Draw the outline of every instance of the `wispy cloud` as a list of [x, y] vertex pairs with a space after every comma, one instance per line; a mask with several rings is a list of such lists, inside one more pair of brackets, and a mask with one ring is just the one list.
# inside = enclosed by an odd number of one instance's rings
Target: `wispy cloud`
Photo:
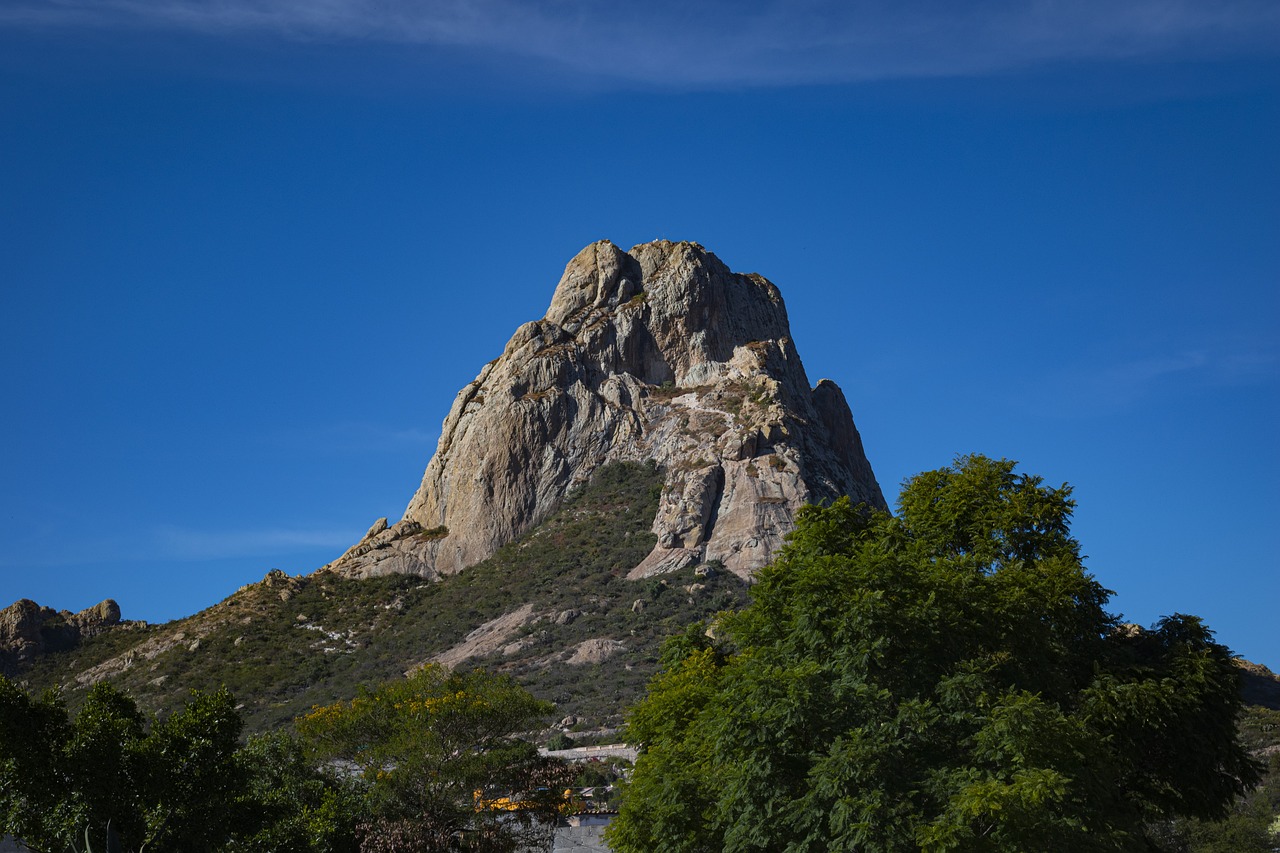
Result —
[[853, 81], [903, 77], [972, 74], [1059, 60], [1093, 60], [1168, 54], [1213, 55], [1280, 50], [1280, 4], [1269, 0], [996, 0], [959, 3], [940, 0], [712, 0], [691, 5], [683, 0], [624, 3], [607, 0], [298, 0], [9, 0], [0, 11], [0, 27], [122, 27], [195, 32], [218, 36], [261, 33], [301, 41], [362, 41], [471, 49], [491, 58], [519, 57], [543, 60], [574, 72], [641, 83], [692, 87]]
[[274, 557], [318, 550], [329, 552], [331, 559], [359, 540], [365, 529], [352, 527], [272, 527], [229, 529], [203, 529], [171, 525], [139, 529], [128, 536], [112, 535], [65, 539], [53, 547], [46, 546], [35, 550], [19, 548], [16, 552], [0, 556], [0, 571], [24, 571], [121, 563], [185, 563], [242, 558], [261, 559], [265, 562]]
[[183, 561], [206, 560], [261, 556], [265, 557], [307, 549], [334, 549], [334, 555], [356, 542], [363, 531], [348, 530], [271, 528], [248, 530], [215, 531], [173, 527], [161, 527], [154, 531], [155, 558]]
[[1205, 389], [1249, 385], [1275, 380], [1280, 372], [1280, 355], [1274, 347], [1265, 345], [1252, 346], [1242, 345], [1231, 347], [1201, 347], [1124, 359], [1105, 364], [1081, 365], [1064, 369], [1059, 375], [1049, 378], [1034, 395], [1041, 410], [1054, 415], [1090, 415], [1106, 414], [1131, 408], [1159, 395]]

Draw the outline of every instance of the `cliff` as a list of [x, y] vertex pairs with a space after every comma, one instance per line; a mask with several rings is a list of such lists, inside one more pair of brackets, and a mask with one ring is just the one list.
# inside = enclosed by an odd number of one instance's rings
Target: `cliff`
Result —
[[624, 251], [606, 240], [585, 247], [566, 267], [544, 317], [518, 327], [501, 354], [458, 393], [420, 485], [399, 522], [378, 521], [360, 542], [324, 568], [351, 577], [404, 573], [433, 577], [455, 573], [484, 559], [546, 518], [602, 465], [616, 461], [653, 461], [665, 474], [653, 528], [659, 540], [650, 554], [630, 571], [632, 578], [672, 571], [696, 562], [716, 561], [743, 578], [772, 560], [800, 505], [844, 496], [879, 507], [886, 507], [842, 391], [827, 379], [811, 387], [791, 336], [786, 310], [777, 287], [760, 275], [733, 273], [713, 254], [694, 243], [653, 242]]

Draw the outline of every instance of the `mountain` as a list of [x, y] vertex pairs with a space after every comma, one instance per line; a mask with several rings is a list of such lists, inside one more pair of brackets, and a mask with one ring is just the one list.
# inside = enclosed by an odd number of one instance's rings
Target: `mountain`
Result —
[[587, 246], [567, 266], [544, 317], [518, 327], [501, 354], [460, 391], [444, 424], [438, 448], [401, 520], [390, 526], [380, 519], [362, 540], [325, 568], [353, 578], [397, 572], [433, 577], [455, 573], [484, 559], [549, 516], [572, 488], [584, 484], [600, 466], [617, 461], [654, 462], [666, 472], [653, 529], [658, 540], [652, 551], [630, 571], [635, 578], [714, 560], [744, 579], [769, 562], [792, 527], [793, 512], [802, 504], [844, 496], [882, 508], [886, 506], [841, 390], [827, 379], [811, 387], [791, 336], [786, 310], [778, 289], [761, 275], [732, 273], [716, 256], [694, 243], [652, 242], [625, 252], [606, 240]]
[[[388, 679], [429, 661], [506, 671], [561, 708], [569, 727], [614, 726], [656, 669], [662, 640], [717, 612], [743, 605], [751, 573], [771, 561], [803, 503], [848, 496], [877, 507], [886, 507], [842, 392], [829, 380], [811, 386], [794, 344], [780, 292], [761, 275], [734, 273], [697, 243], [654, 242], [623, 251], [605, 240], [588, 246], [567, 264], [544, 317], [519, 326], [502, 352], [458, 393], [419, 487], [399, 521], [380, 520], [350, 550], [308, 577], [291, 577], [274, 570], [211, 608], [169, 624], [89, 631], [38, 647], [30, 641], [8, 659], [33, 688], [61, 686], [73, 703], [94, 681], [111, 678], [153, 711], [181, 705], [189, 689], [228, 686], [240, 700], [250, 729], [277, 726], [313, 705], [353, 694], [356, 684]], [[21, 634], [31, 640], [31, 616]]]
[[[656, 669], [663, 639], [746, 601], [746, 579], [775, 552], [801, 502], [847, 495], [882, 508], [884, 503], [843, 395], [827, 380], [809, 387], [777, 288], [759, 275], [737, 275], [697, 244], [657, 242], [623, 251], [605, 241], [588, 247], [569, 263], [544, 318], [521, 326], [501, 354], [458, 394], [420, 487], [395, 525], [382, 520], [341, 557], [309, 576], [291, 577], [276, 569], [198, 614], [162, 625], [123, 621], [113, 600], [78, 613], [60, 612], [23, 600], [0, 612], [0, 667], [35, 690], [59, 686], [73, 706], [95, 681], [110, 678], [152, 711], [170, 711], [185, 702], [189, 689], [231, 688], [251, 731], [279, 726], [313, 705], [351, 696], [357, 684], [386, 680], [429, 661], [507, 672], [560, 707], [562, 729], [615, 726]], [[1242, 663], [1246, 701], [1280, 708], [1280, 679], [1264, 667]]]

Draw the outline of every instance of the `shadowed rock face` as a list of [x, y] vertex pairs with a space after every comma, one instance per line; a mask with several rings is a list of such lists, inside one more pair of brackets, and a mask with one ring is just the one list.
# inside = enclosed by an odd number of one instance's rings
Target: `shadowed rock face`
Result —
[[659, 545], [631, 574], [636, 577], [677, 569], [694, 561], [717, 560], [744, 578], [773, 559], [801, 504], [845, 496], [882, 508], [886, 506], [841, 390], [826, 379], [811, 387], [790, 336], [786, 311], [777, 288], [761, 276], [736, 274], [698, 244], [661, 241], [637, 246], [628, 253], [603, 240], [587, 247], [567, 265], [544, 318], [518, 327], [501, 355], [460, 391], [443, 426], [438, 447], [401, 522], [378, 521], [361, 542], [325, 568], [356, 577], [397, 572], [432, 576], [454, 573], [485, 558], [547, 517], [573, 487], [585, 482], [598, 467], [610, 461], [654, 461], [667, 473], [654, 528]]

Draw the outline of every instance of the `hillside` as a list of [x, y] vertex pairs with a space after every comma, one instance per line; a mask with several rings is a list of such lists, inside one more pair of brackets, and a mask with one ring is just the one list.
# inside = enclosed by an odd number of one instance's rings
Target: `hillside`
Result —
[[315, 704], [350, 696], [358, 683], [375, 683], [437, 658], [462, 668], [480, 666], [511, 673], [538, 695], [556, 702], [561, 717], [576, 717], [575, 730], [615, 725], [656, 669], [658, 649], [666, 636], [745, 600], [745, 583], [714, 565], [691, 566], [658, 579], [627, 580], [626, 573], [655, 546], [651, 525], [661, 486], [661, 474], [654, 466], [617, 462], [604, 468], [544, 523], [468, 571], [433, 582], [405, 574], [351, 579], [328, 571], [297, 578], [275, 571], [216, 605], [190, 617], [163, 625], [114, 630], [88, 638], [78, 647], [45, 654], [18, 675], [34, 689], [61, 686], [72, 705], [94, 681], [105, 678], [131, 693], [147, 710], [166, 711], [177, 707], [191, 690], [227, 686], [240, 699], [249, 729], [274, 728]]

